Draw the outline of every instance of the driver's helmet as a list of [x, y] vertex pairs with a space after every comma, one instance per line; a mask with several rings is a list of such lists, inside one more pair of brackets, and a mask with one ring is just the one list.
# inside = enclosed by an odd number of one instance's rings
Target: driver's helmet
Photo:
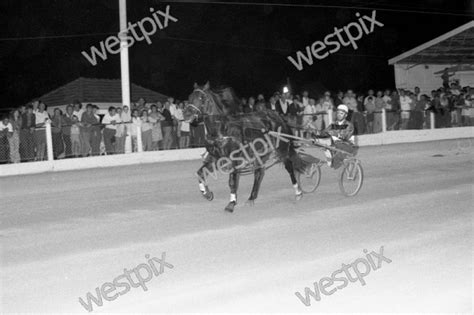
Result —
[[341, 111], [347, 114], [348, 114], [349, 110], [347, 106], [343, 104], [342, 104], [337, 107], [337, 111]]

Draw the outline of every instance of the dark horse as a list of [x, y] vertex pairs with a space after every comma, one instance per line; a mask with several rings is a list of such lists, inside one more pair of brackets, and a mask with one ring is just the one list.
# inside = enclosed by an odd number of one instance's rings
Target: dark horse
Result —
[[286, 139], [268, 135], [270, 130], [284, 134], [292, 134], [291, 130], [283, 118], [277, 113], [273, 111], [262, 109], [258, 111], [245, 114], [241, 112], [238, 100], [235, 96], [232, 89], [228, 87], [215, 90], [211, 90], [208, 82], [203, 86], [194, 85], [194, 89], [189, 98], [190, 103], [184, 110], [184, 120], [191, 120], [195, 123], [203, 122], [206, 136], [206, 150], [203, 164], [197, 172], [199, 183], [199, 187], [204, 197], [209, 200], [213, 200], [213, 193], [209, 190], [204, 174], [217, 166], [222, 166], [224, 161], [226, 174], [229, 174], [230, 201], [225, 210], [232, 213], [237, 202], [237, 193], [240, 174], [254, 172], [254, 184], [247, 203], [252, 205], [257, 196], [266, 169], [265, 165], [272, 161], [276, 163], [282, 162], [290, 176], [297, 200], [303, 196], [294, 172], [302, 172], [311, 164], [301, 159], [297, 153], [293, 142]]

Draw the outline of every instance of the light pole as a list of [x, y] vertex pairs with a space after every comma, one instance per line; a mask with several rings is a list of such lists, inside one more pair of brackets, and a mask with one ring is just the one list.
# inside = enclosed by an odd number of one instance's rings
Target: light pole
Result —
[[[128, 106], [131, 113], [130, 90], [129, 65], [128, 50], [127, 41], [125, 36], [127, 33], [127, 21], [126, 4], [126, 0], [119, 0], [120, 29], [120, 44], [121, 78], [122, 102], [122, 106]], [[125, 152], [132, 152], [131, 135], [126, 135], [126, 140], [127, 138]], [[129, 131], [126, 132], [129, 134]]]

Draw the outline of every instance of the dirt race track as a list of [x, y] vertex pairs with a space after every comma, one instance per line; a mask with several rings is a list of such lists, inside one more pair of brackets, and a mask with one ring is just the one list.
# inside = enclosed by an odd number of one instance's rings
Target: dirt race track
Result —
[[[323, 167], [322, 181], [318, 190], [295, 202], [288, 175], [282, 167], [277, 165], [266, 173], [259, 197], [253, 207], [243, 205], [250, 192], [252, 176], [243, 177], [240, 184], [239, 202], [233, 215], [222, 211], [229, 198], [226, 176], [209, 182], [216, 198], [210, 203], [201, 197], [193, 174], [200, 165], [199, 161], [178, 162], [51, 173], [1, 178], [1, 313], [24, 312], [89, 313], [79, 300], [86, 301], [87, 292], [97, 295], [95, 289], [147, 261], [146, 254], [160, 259], [166, 252], [166, 262], [172, 265], [146, 283], [147, 290], [132, 287], [112, 301], [101, 300], [102, 307], [89, 300], [94, 312], [120, 313], [131, 312], [202, 312], [291, 312], [295, 313], [342, 312], [472, 312], [473, 282], [473, 140], [453, 140], [422, 143], [360, 148], [359, 154], [365, 173], [364, 186], [357, 197], [347, 198], [339, 193], [336, 172]], [[364, 277], [365, 286], [358, 279], [328, 295], [321, 294], [320, 302], [311, 297], [307, 307], [294, 292], [300, 292], [304, 298], [305, 287], [315, 290], [313, 283], [360, 258], [366, 257], [364, 249], [378, 253], [382, 245], [386, 260]]]

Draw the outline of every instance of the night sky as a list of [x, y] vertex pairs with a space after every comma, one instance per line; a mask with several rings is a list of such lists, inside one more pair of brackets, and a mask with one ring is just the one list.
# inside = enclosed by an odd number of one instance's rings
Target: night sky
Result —
[[[313, 95], [327, 89], [334, 90], [351, 88], [364, 92], [370, 88], [381, 89], [394, 87], [393, 68], [387, 60], [474, 19], [474, 6], [471, 0], [391, 1], [387, 0], [331, 1], [282, 1], [242, 2], [233, 5], [232, 1], [215, 3], [211, 1], [152, 1], [128, 0], [128, 21], [135, 22], [151, 15], [150, 9], [163, 10], [170, 4], [170, 14], [179, 19], [151, 37], [152, 43], [138, 42], [129, 48], [131, 81], [164, 94], [184, 98], [191, 92], [193, 82], [203, 83], [208, 80], [214, 85], [231, 85], [240, 97], [264, 93], [267, 97], [283, 85], [288, 77], [294, 90], [309, 89]], [[106, 61], [100, 59], [94, 67], [80, 53], [112, 35], [117, 35], [119, 28], [118, 0], [46, 0], [10, 1], [1, 0], [0, 13], [3, 26], [0, 32], [1, 108], [15, 107], [80, 77], [103, 78], [120, 78], [120, 54], [110, 55]], [[334, 32], [334, 27], [342, 27], [357, 20], [355, 14], [370, 15], [374, 8], [377, 12], [377, 20], [385, 24], [357, 41], [359, 48], [345, 47], [299, 71], [288, 61], [287, 56], [296, 56], [296, 52]]]

